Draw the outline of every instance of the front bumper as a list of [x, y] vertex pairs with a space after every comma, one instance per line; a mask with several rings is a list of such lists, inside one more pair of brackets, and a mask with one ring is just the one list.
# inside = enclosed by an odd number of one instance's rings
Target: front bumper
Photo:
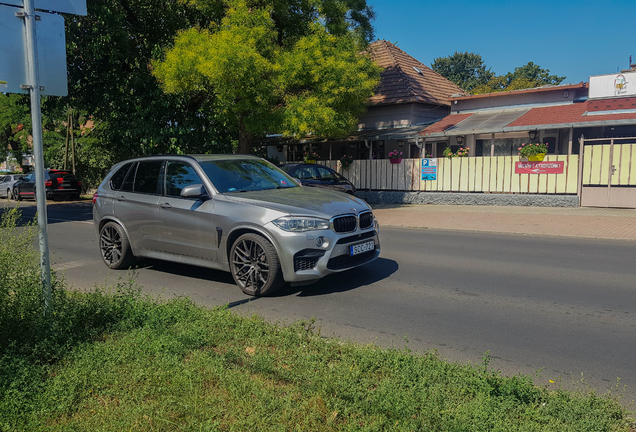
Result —
[[[340, 272], [366, 264], [378, 258], [381, 250], [379, 235], [379, 228], [376, 221], [373, 227], [365, 230], [359, 230], [353, 233], [340, 234], [329, 230], [322, 230], [313, 232], [291, 233], [280, 230], [276, 233], [282, 270], [286, 282], [300, 282], [315, 281], [330, 274]], [[357, 255], [350, 255], [350, 246], [367, 242], [372, 240], [375, 248]]]

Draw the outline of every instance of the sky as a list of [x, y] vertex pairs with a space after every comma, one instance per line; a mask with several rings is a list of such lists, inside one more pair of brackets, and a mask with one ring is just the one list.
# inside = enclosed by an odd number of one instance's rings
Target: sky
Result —
[[612, 74], [629, 68], [630, 54], [636, 64], [636, 0], [572, 1], [463, 0], [367, 0], [377, 14], [374, 23], [377, 39], [388, 40], [416, 59], [429, 67], [436, 58], [451, 56], [455, 51], [479, 53], [485, 65], [498, 75], [504, 74], [531, 61], [552, 74], [566, 77], [563, 83], [589, 82], [589, 76]]

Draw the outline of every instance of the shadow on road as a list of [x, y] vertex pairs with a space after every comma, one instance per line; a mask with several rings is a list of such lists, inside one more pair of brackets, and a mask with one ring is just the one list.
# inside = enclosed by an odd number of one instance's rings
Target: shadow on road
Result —
[[288, 283], [280, 291], [273, 294], [272, 297], [278, 297], [292, 295], [297, 295], [301, 297], [312, 296], [325, 295], [353, 290], [362, 286], [369, 285], [387, 278], [398, 270], [399, 266], [396, 261], [387, 259], [381, 257], [371, 263], [343, 272], [330, 275], [311, 285], [298, 287], [293, 287]]
[[[47, 214], [48, 224], [73, 221], [92, 221], [92, 200], [82, 200], [80, 201], [71, 201], [65, 202], [47, 201]], [[35, 221], [37, 209], [36, 203], [32, 201], [18, 202], [12, 201], [6, 202], [0, 204], [0, 213], [12, 208], [18, 207], [22, 214], [18, 224], [21, 226]]]
[[[297, 287], [293, 287], [289, 284], [285, 284], [282, 289], [266, 297], [283, 297], [297, 295], [301, 297], [310, 296], [327, 295], [352, 290], [365, 285], [369, 285], [387, 278], [392, 274], [396, 272], [399, 267], [396, 261], [383, 258], [379, 258], [374, 262], [361, 267], [330, 275], [311, 285]], [[145, 259], [138, 262], [136, 267], [142, 269], [202, 280], [206, 280], [215, 283], [227, 284], [238, 290], [231, 274], [227, 272], [184, 264], [150, 259]], [[238, 300], [230, 303], [229, 307], [238, 306], [258, 299], [260, 297], [250, 297], [245, 299]]]

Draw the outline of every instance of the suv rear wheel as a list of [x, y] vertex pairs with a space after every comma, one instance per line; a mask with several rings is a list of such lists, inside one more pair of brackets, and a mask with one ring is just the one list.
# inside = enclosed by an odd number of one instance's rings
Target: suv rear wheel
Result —
[[132, 253], [128, 239], [123, 229], [119, 224], [113, 222], [109, 222], [104, 225], [100, 231], [100, 249], [103, 260], [108, 267], [112, 269], [125, 269], [130, 267], [134, 261], [134, 257]]
[[281, 288], [284, 283], [279, 258], [273, 245], [267, 239], [260, 235], [252, 233], [248, 233], [239, 237], [232, 246], [230, 253], [230, 270], [236, 283], [244, 293], [254, 296], [260, 296], [270, 294]]

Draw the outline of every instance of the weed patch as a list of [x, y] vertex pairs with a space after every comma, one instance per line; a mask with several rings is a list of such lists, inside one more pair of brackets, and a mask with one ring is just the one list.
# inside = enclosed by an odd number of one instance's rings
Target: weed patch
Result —
[[[614, 398], [535, 387], [527, 376], [506, 377], [488, 369], [487, 357], [481, 367], [449, 363], [431, 353], [416, 356], [405, 350], [388, 350], [322, 338], [314, 331], [312, 322], [299, 322], [285, 327], [268, 324], [259, 316], [239, 317], [225, 308], [203, 309], [186, 299], [160, 300], [144, 296], [132, 280], [123, 281], [112, 289], [97, 289], [86, 294], [64, 290], [63, 280], [55, 279], [53, 314], [47, 321], [41, 311], [38, 255], [29, 254], [33, 231], [12, 228], [9, 215], [3, 222], [3, 240], [23, 244], [25, 250], [15, 255], [13, 248], [0, 247], [0, 260], [11, 259], [19, 262], [2, 281], [0, 357], [0, 431], [126, 431], [523, 431], [630, 431], [627, 413]], [[16, 282], [24, 275], [29, 282]]]

